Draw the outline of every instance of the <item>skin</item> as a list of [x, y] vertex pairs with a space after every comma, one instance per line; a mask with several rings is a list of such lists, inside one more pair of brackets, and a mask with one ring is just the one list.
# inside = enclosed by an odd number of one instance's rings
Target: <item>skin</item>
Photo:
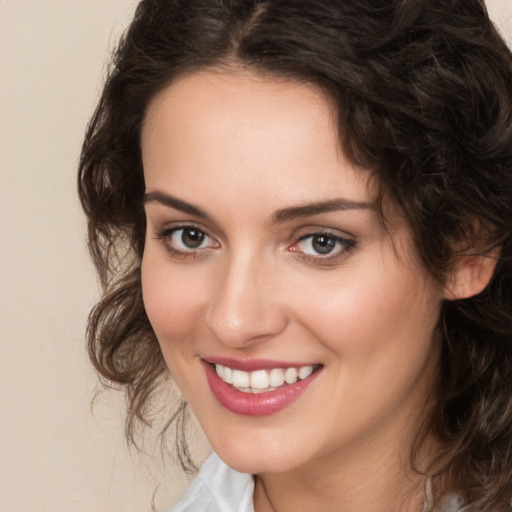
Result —
[[[258, 475], [254, 499], [256, 511], [415, 511], [421, 510], [423, 479], [409, 469], [409, 452], [435, 379], [439, 348], [433, 334], [445, 292], [417, 259], [406, 222], [388, 205], [385, 212], [391, 228], [385, 233], [372, 206], [376, 194], [366, 172], [354, 168], [340, 150], [331, 102], [315, 87], [262, 77], [245, 72], [214, 70], [184, 76], [158, 94], [149, 105], [142, 133], [142, 148], [146, 193], [147, 236], [142, 264], [143, 293], [146, 310], [172, 375], [196, 415], [213, 449], [234, 469]], [[256, 417], [236, 414], [225, 409], [210, 392], [200, 359], [213, 355], [243, 359], [268, 359], [321, 364], [321, 373], [301, 397], [277, 413]], [[314, 213], [275, 221], [276, 211], [340, 198], [365, 205], [364, 207]], [[342, 239], [328, 256], [315, 252], [312, 235], [320, 231]], [[205, 233], [204, 243], [194, 250], [182, 245], [182, 226], [193, 226]], [[155, 193], [173, 196], [200, 209], [207, 217], [178, 209], [155, 199]]]

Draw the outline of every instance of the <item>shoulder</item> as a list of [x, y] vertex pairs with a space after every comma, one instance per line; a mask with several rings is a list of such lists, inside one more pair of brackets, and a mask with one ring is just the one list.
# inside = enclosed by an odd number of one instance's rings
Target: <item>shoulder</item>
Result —
[[464, 501], [461, 495], [454, 493], [450, 493], [439, 500], [434, 508], [433, 512], [458, 512], [462, 511], [464, 505]]
[[240, 473], [227, 466], [216, 454], [212, 454], [205, 462], [200, 471], [188, 488], [179, 502], [169, 512], [254, 512], [252, 498], [254, 487], [254, 481], [252, 475]]

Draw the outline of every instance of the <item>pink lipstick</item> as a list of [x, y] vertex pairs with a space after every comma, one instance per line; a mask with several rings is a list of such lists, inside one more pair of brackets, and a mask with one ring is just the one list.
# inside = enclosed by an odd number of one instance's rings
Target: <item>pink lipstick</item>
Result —
[[[209, 358], [202, 361], [208, 383], [215, 398], [228, 410], [237, 414], [253, 416], [261, 416], [271, 414], [279, 411], [286, 407], [300, 397], [316, 379], [321, 372], [322, 365], [309, 365], [303, 366], [282, 361], [260, 360], [238, 360], [222, 358]], [[249, 388], [249, 375], [251, 371], [251, 379], [257, 378], [258, 383]], [[216, 365], [222, 365], [222, 367], [216, 369]], [[268, 380], [270, 374], [270, 385]], [[260, 389], [251, 389], [255, 387]]]

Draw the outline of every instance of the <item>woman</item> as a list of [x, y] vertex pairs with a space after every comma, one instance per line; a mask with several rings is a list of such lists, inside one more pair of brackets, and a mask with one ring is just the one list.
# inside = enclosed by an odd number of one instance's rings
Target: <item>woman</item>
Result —
[[[90, 248], [105, 290], [89, 321], [89, 348], [94, 365], [106, 381], [125, 386], [128, 402], [127, 434], [132, 438], [136, 422], [149, 422], [152, 400], [171, 375], [198, 419], [216, 455], [209, 459], [175, 511], [461, 511], [512, 511], [512, 308], [511, 299], [512, 211], [512, 57], [488, 19], [483, 1], [397, 0], [290, 1], [282, 0], [143, 0], [118, 50], [104, 92], [86, 135], [80, 166], [80, 196], [89, 221]], [[180, 422], [183, 406], [169, 420]], [[180, 443], [182, 458], [187, 463], [187, 451]]]

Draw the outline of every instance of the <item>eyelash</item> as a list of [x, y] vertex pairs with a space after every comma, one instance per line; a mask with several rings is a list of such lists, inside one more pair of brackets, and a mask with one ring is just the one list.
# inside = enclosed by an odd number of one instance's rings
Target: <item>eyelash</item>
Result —
[[[351, 238], [346, 238], [329, 231], [320, 229], [315, 231], [311, 231], [299, 237], [298, 240], [288, 247], [288, 251], [295, 253], [302, 259], [312, 263], [328, 265], [333, 264], [347, 257], [356, 247], [356, 241]], [[182, 225], [162, 230], [156, 234], [156, 239], [161, 240], [165, 247], [172, 257], [183, 259], [195, 259], [204, 255], [203, 252], [207, 249], [220, 247], [213, 237], [210, 236], [207, 231], [200, 227], [191, 224], [189, 225]], [[181, 239], [187, 230], [192, 231], [196, 231], [201, 238], [199, 245], [201, 245], [205, 240], [210, 239], [213, 243], [206, 247], [197, 249], [191, 248], [187, 250], [179, 249], [172, 245], [172, 237], [182, 231]], [[333, 247], [334, 255], [330, 252], [325, 255], [316, 255], [307, 254], [304, 249], [299, 249], [299, 245], [309, 240], [312, 245], [315, 237], [319, 238], [324, 237], [329, 240]]]
[[172, 237], [181, 231], [183, 236], [186, 231], [189, 230], [189, 232], [194, 231], [198, 232], [203, 238], [200, 243], [208, 238], [212, 240], [217, 247], [219, 245], [204, 229], [195, 225], [181, 225], [174, 227], [165, 229], [156, 233], [156, 239], [161, 240], [163, 243], [167, 251], [174, 257], [183, 259], [190, 258], [194, 259], [201, 256], [201, 252], [203, 252], [206, 248], [200, 248], [196, 249], [190, 248], [188, 250], [178, 249], [172, 245]]
[[[292, 252], [296, 252], [298, 256], [305, 260], [313, 263], [327, 265], [334, 264], [348, 256], [356, 247], [356, 241], [350, 238], [346, 238], [326, 230], [318, 230], [313, 232], [310, 232], [300, 237], [289, 249]], [[330, 240], [334, 245], [333, 253], [328, 253], [324, 256], [318, 255], [315, 256], [306, 254], [304, 250], [298, 250], [297, 247], [303, 242], [309, 240], [312, 245], [315, 237], [317, 238], [324, 237]]]

